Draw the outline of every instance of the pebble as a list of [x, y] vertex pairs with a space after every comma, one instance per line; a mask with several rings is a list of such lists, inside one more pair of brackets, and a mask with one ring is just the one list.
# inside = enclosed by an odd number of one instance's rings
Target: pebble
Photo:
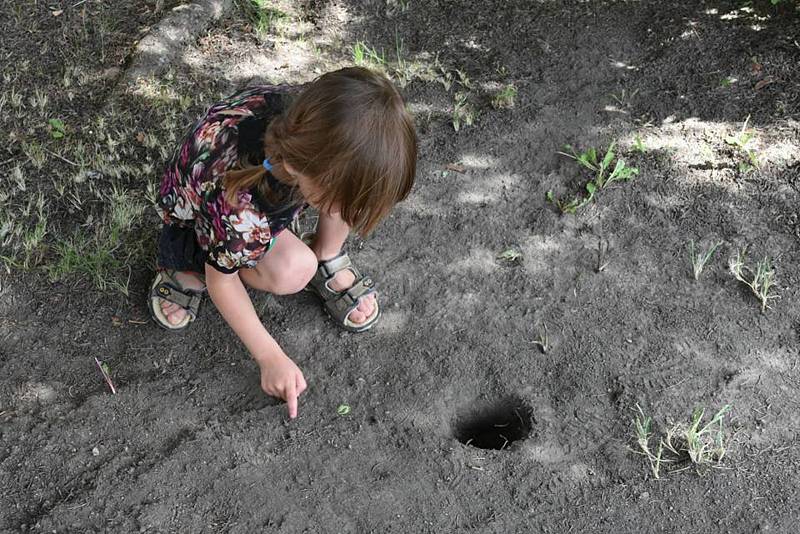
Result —
[[92, 450], [92, 455], [95, 456], [99, 456], [100, 452], [99, 448], [98, 447], [94, 447]]

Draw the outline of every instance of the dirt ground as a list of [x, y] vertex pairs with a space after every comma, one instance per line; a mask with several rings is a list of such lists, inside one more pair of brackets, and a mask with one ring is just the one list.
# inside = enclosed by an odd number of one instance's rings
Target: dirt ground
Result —
[[[0, 529], [4, 532], [733, 532], [796, 533], [800, 512], [800, 65], [800, 16], [792, 3], [736, 2], [311, 0], [275, 3], [265, 30], [238, 7], [137, 88], [118, 87], [138, 42], [176, 3], [87, 1], [40, 4], [14, 0], [1, 7], [4, 63], [2, 211], [29, 226], [49, 216], [46, 236], [18, 250], [0, 274]], [[260, 392], [257, 368], [208, 300], [197, 322], [184, 334], [166, 334], [148, 321], [145, 303], [159, 223], [149, 206], [120, 229], [109, 270], [125, 281], [98, 287], [100, 278], [65, 264], [61, 239], [116, 219], [102, 190], [113, 183], [119, 194], [144, 206], [174, 143], [204, 106], [250, 81], [300, 83], [352, 61], [356, 42], [372, 48], [402, 89], [417, 120], [420, 150], [416, 189], [369, 240], [350, 240], [353, 259], [379, 282], [384, 313], [380, 326], [365, 334], [343, 334], [309, 295], [252, 295], [262, 320], [310, 381], [296, 420], [287, 421], [286, 407]], [[632, 420], [640, 407], [660, 434], [701, 406], [709, 415], [725, 406], [725, 457], [711, 469], [666, 464], [657, 480], [636, 445]], [[569, 199], [582, 192], [590, 173], [558, 151], [610, 146], [639, 174], [605, 189], [575, 214], [562, 214], [548, 198]], [[770, 256], [777, 284], [768, 310], [728, 272], [728, 258], [747, 245], [749, 262]], [[687, 249], [690, 241], [722, 244], [695, 281]], [[118, 393], [111, 395], [95, 366], [94, 357], [108, 362]], [[5, 221], [2, 257], [11, 254], [14, 222]], [[66, 138], [54, 138], [48, 118], [65, 117]], [[508, 84], [517, 89], [513, 105], [492, 100]], [[753, 134], [743, 150], [728, 140], [742, 133]], [[28, 200], [39, 194], [47, 201], [38, 211]], [[511, 249], [516, 260], [497, 259]], [[35, 89], [49, 97], [42, 107]]]

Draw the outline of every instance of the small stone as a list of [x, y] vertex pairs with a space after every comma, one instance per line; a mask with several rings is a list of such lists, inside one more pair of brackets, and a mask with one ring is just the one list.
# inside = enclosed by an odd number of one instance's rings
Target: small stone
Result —
[[98, 456], [100, 455], [100, 451], [98, 447], [94, 447], [92, 450], [92, 455], [94, 456]]

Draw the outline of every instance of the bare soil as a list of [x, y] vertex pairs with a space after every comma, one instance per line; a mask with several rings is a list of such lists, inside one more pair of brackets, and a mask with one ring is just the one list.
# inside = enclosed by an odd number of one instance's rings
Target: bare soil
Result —
[[[350, 61], [356, 40], [386, 52], [390, 74], [410, 73], [412, 59], [431, 68], [427, 74], [410, 74], [403, 90], [417, 118], [421, 144], [416, 190], [368, 240], [351, 240], [351, 256], [380, 283], [383, 320], [372, 332], [354, 335], [337, 330], [311, 296], [252, 295], [259, 315], [310, 380], [297, 420], [287, 421], [285, 406], [261, 393], [256, 367], [209, 301], [189, 331], [173, 336], [148, 322], [145, 301], [155, 250], [132, 259], [128, 295], [98, 290], [78, 275], [54, 283], [40, 270], [7, 269], [0, 277], [0, 527], [5, 532], [775, 532], [794, 533], [800, 516], [800, 268], [800, 19], [792, 3], [754, 2], [750, 9], [733, 2], [366, 1], [276, 3], [289, 15], [267, 35], [258, 36], [239, 10], [194, 41], [158, 80], [193, 99], [171, 115], [146, 92], [115, 93], [113, 77], [71, 100], [42, 72], [127, 67], [138, 30], [162, 17], [146, 2], [85, 2], [88, 11], [106, 9], [120, 31], [116, 40], [63, 41], [80, 27], [69, 2], [58, 17], [42, 6], [2, 42], [5, 57], [47, 65], [26, 83], [46, 87], [55, 109], [78, 117], [119, 112], [133, 147], [137, 132], [150, 132], [165, 144], [175, 140], [207, 103], [252, 80], [298, 83]], [[728, 451], [720, 466], [703, 472], [665, 468], [657, 481], [634, 445], [632, 423], [638, 404], [661, 427], [688, 418], [695, 407], [733, 406], [725, 427]], [[614, 140], [627, 163], [640, 169], [634, 180], [607, 188], [574, 215], [561, 214], [545, 195], [569, 198], [580, 193], [590, 175], [559, 152], [565, 145], [606, 147]], [[778, 297], [763, 314], [756, 298], [727, 272], [727, 258], [746, 245], [752, 259], [773, 258]], [[119, 161], [133, 167], [114, 179], [141, 193], [159, 178], [159, 146], [136, 146]], [[687, 251], [689, 240], [724, 243], [699, 279], [694, 281]], [[458, 91], [475, 110], [475, 124], [453, 131], [452, 118]], [[87, 212], [69, 212], [66, 200], [54, 200], [61, 232], [86, 223]], [[746, 119], [758, 168], [724, 139], [740, 132]], [[493, 109], [490, 100], [499, 87], [513, 83], [518, 92], [512, 109]], [[18, 127], [6, 149], [10, 158], [22, 158], [13, 140], [47, 137], [46, 129]], [[95, 367], [94, 357], [107, 361], [119, 393], [111, 396]], [[42, 185], [59, 173], [59, 160], [53, 157], [32, 177]], [[151, 240], [158, 222], [148, 211], [135, 231]], [[522, 253], [517, 263], [496, 259], [510, 247]], [[547, 328], [549, 347], [544, 353], [534, 342]]]

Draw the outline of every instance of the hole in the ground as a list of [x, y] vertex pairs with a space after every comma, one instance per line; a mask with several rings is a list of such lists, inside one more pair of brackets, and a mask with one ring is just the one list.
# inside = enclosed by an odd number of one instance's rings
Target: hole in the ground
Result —
[[456, 418], [454, 428], [454, 437], [464, 444], [483, 449], [505, 450], [513, 443], [526, 438], [531, 430], [531, 409], [516, 397], [506, 397], [494, 402], [478, 402], [461, 410]]

